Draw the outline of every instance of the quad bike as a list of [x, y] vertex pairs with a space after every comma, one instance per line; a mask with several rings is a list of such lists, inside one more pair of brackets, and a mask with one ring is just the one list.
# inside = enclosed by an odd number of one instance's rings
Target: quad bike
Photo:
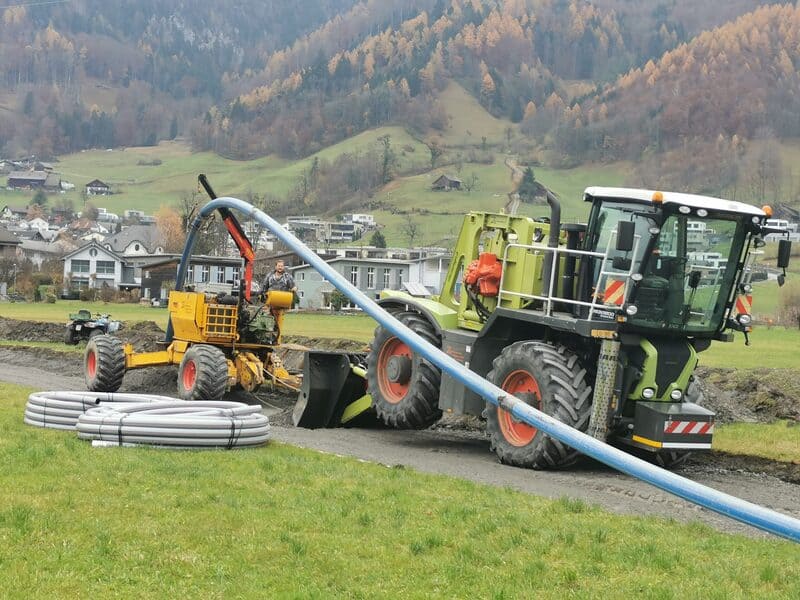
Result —
[[69, 345], [76, 345], [83, 340], [87, 340], [98, 335], [109, 334], [113, 333], [119, 330], [122, 326], [121, 322], [116, 320], [111, 320], [110, 315], [97, 313], [94, 317], [89, 310], [81, 309], [76, 313], [68, 315], [70, 320], [66, 326], [65, 343]]

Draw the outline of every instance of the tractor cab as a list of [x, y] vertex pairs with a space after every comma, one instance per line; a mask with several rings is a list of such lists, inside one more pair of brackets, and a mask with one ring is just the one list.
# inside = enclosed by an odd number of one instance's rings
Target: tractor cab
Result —
[[749, 295], [752, 261], [755, 257], [753, 240], [759, 235], [767, 217], [766, 211], [747, 204], [695, 195], [609, 188], [588, 188], [585, 195], [592, 207], [584, 245], [585, 250], [604, 253], [604, 258], [592, 258], [582, 269], [579, 285], [584, 297], [597, 296], [606, 309], [601, 315], [608, 315], [608, 307], [614, 311], [614, 318], [620, 321], [620, 331], [664, 336], [720, 339], [726, 327], [749, 332], [750, 315], [736, 310], [738, 294]]

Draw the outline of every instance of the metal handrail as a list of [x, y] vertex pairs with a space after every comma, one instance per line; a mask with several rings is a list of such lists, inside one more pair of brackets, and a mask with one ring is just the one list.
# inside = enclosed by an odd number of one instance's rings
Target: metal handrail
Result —
[[[545, 316], [552, 316], [552, 307], [554, 302], [578, 306], [586, 306], [590, 307], [589, 320], [593, 318], [595, 309], [600, 308], [617, 312], [621, 311], [623, 307], [611, 305], [598, 305], [597, 300], [597, 293], [593, 294], [591, 303], [558, 296], [554, 296], [555, 276], [559, 261], [559, 254], [603, 258], [595, 285], [595, 290], [599, 290], [603, 278], [612, 275], [621, 275], [612, 271], [605, 270], [611, 248], [611, 241], [617, 237], [617, 230], [615, 229], [609, 239], [605, 252], [602, 252], [514, 243], [507, 244], [504, 250], [500, 284], [498, 295], [498, 303], [502, 301], [504, 295], [518, 297], [533, 300], [540, 300], [546, 303]], [[510, 248], [519, 248], [536, 251], [553, 252], [553, 258], [551, 262], [548, 292], [547, 296], [508, 291], [503, 288], [508, 260], [508, 256]], [[636, 256], [641, 239], [641, 235], [635, 235], [635, 242], [632, 254]], [[630, 281], [634, 272], [634, 261], [631, 261], [631, 267], [625, 276], [626, 281]], [[624, 300], [627, 300], [631, 286], [626, 285]]]

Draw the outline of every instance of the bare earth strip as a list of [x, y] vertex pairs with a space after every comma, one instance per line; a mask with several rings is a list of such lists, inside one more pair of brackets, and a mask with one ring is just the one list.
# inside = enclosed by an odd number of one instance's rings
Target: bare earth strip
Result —
[[[512, 488], [529, 493], [552, 498], [567, 497], [576, 498], [620, 514], [670, 517], [680, 521], [701, 521], [723, 531], [760, 535], [757, 531], [722, 517], [591, 461], [566, 471], [550, 472], [523, 470], [498, 464], [481, 432], [436, 430], [402, 431], [375, 429], [349, 429], [311, 430], [276, 426], [272, 428], [274, 440], [336, 455], [349, 456], [390, 466], [400, 465], [422, 471], [467, 479], [485, 484]], [[685, 469], [682, 474], [717, 489], [800, 518], [800, 486], [767, 475], [718, 468], [712, 465], [698, 465]], [[84, 389], [82, 378], [74, 367], [81, 360], [79, 355], [67, 365], [45, 360], [31, 353], [12, 350], [0, 350], [0, 380], [41, 389]], [[173, 374], [164, 373], [163, 377], [172, 380], [162, 388], [172, 389]], [[124, 385], [122, 391], [137, 391]]]

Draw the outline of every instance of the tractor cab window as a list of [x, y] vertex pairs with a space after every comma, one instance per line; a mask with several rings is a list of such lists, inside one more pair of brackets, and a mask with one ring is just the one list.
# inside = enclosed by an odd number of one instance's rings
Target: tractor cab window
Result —
[[736, 265], [741, 254], [745, 235], [740, 222], [733, 218], [697, 218], [690, 214], [675, 213], [666, 217], [646, 261], [641, 280], [629, 301], [637, 306], [638, 312], [628, 321], [633, 326], [671, 330], [676, 329], [692, 333], [712, 333], [718, 328], [724, 315], [729, 294], [736, 275]]
[[[635, 273], [640, 271], [647, 247], [652, 236], [651, 232], [656, 225], [656, 211], [648, 206], [607, 201], [595, 206], [588, 230], [593, 234], [588, 240], [586, 249], [601, 253], [608, 253], [608, 259], [604, 266], [601, 258], [591, 259], [591, 284], [594, 288], [599, 283], [600, 288], [597, 293], [602, 294], [610, 278], [627, 276], [630, 271]], [[629, 221], [635, 224], [634, 250], [628, 252], [616, 250], [616, 235], [618, 224], [623, 221]], [[600, 277], [601, 266], [606, 275]]]

